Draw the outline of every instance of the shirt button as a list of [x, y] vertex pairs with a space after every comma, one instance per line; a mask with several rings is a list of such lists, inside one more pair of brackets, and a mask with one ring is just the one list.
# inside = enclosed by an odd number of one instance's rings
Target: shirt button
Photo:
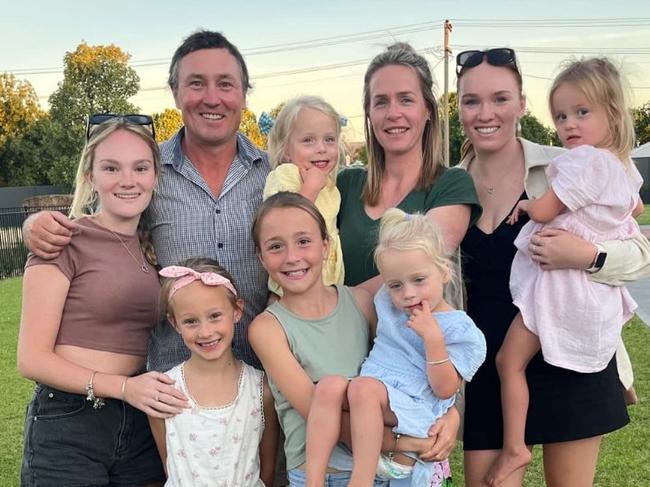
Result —
[[221, 249], [223, 248], [223, 243], [218, 243], [217, 246], [220, 250]]
[[54, 394], [53, 393], [49, 393], [48, 396], [49, 398], [53, 398], [54, 396]]

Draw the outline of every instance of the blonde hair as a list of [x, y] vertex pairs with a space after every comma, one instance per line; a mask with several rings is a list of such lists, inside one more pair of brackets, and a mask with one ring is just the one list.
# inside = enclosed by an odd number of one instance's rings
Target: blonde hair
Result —
[[336, 167], [330, 173], [330, 177], [335, 179], [338, 167], [345, 159], [345, 152], [341, 134], [341, 125], [340, 116], [336, 110], [327, 102], [323, 98], [316, 96], [301, 96], [289, 100], [282, 108], [277, 117], [269, 134], [268, 141], [268, 152], [271, 165], [273, 169], [280, 165], [289, 161], [287, 160], [291, 134], [295, 128], [296, 122], [300, 112], [304, 108], [310, 108], [318, 111], [332, 118], [335, 123], [337, 141], [339, 156]]
[[380, 222], [378, 244], [374, 253], [375, 262], [380, 269], [379, 258], [387, 250], [404, 251], [421, 250], [439, 270], [441, 274], [449, 276], [449, 284], [454, 290], [458, 285], [458, 277], [454, 270], [454, 266], [446, 247], [442, 233], [436, 224], [428, 216], [421, 214], [408, 214], [397, 208], [390, 208], [385, 211]]
[[611, 139], [611, 147], [606, 147], [619, 157], [624, 164], [628, 164], [635, 140], [633, 119], [627, 105], [624, 86], [625, 82], [619, 71], [611, 61], [604, 57], [572, 59], [566, 62], [564, 68], [555, 79], [549, 94], [549, 107], [553, 114], [553, 95], [559, 87], [566, 83], [571, 85], [582, 92], [589, 102], [604, 109], [608, 122]]
[[[153, 138], [151, 132], [144, 126], [132, 123], [123, 118], [116, 118], [102, 123], [93, 129], [83, 149], [77, 169], [75, 180], [74, 195], [69, 214], [72, 219], [76, 219], [86, 216], [95, 214], [98, 210], [99, 203], [96, 192], [92, 189], [91, 178], [96, 148], [111, 135], [120, 130], [127, 131], [137, 136], [145, 142], [152, 151], [154, 170], [157, 177], [160, 172], [160, 152], [157, 144]], [[150, 264], [156, 265], [157, 261], [151, 240], [149, 231], [142, 215], [138, 224], [138, 234], [141, 246], [145, 257]]]
[[430, 116], [426, 122], [422, 136], [422, 152], [423, 164], [416, 189], [423, 190], [430, 189], [442, 172], [444, 165], [441, 155], [441, 139], [438, 110], [435, 96], [433, 92], [433, 79], [429, 65], [425, 58], [421, 56], [407, 43], [397, 43], [388, 47], [374, 58], [369, 65], [364, 76], [363, 103], [365, 121], [364, 128], [367, 150], [367, 178], [363, 191], [363, 199], [366, 204], [373, 206], [377, 204], [381, 195], [381, 186], [386, 164], [385, 152], [374, 132], [370, 119], [371, 98], [370, 85], [373, 77], [379, 69], [390, 65], [404, 66], [413, 70], [417, 77], [422, 95]]
[[[243, 311], [243, 300], [239, 297], [239, 292], [235, 283], [231, 275], [215, 260], [208, 258], [190, 258], [178, 264], [180, 266], [189, 268], [200, 273], [214, 273], [228, 279], [237, 292], [237, 297], [225, 287], [222, 286], [233, 308]], [[160, 304], [163, 315], [173, 318], [174, 309], [173, 308], [173, 299], [170, 300], [169, 296], [173, 285], [179, 278], [173, 278], [163, 277], [162, 281], [160, 297]]]

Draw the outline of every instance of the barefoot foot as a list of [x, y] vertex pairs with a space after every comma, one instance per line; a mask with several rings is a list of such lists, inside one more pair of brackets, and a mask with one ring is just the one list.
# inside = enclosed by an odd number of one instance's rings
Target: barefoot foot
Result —
[[531, 453], [526, 447], [513, 451], [509, 451], [503, 450], [491, 466], [486, 476], [485, 483], [491, 487], [496, 487], [509, 477], [513, 472], [529, 464], [532, 457]]

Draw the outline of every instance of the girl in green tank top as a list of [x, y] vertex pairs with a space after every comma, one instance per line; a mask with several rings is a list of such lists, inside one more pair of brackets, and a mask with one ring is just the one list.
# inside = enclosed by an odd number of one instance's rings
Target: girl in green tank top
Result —
[[[306, 422], [315, 385], [324, 375], [357, 376], [362, 362], [367, 355], [376, 320], [371, 294], [364, 289], [339, 286], [324, 286], [322, 278], [322, 267], [328, 251], [327, 229], [322, 216], [311, 202], [297, 193], [280, 192], [267, 199], [259, 209], [252, 230], [258, 256], [272, 279], [283, 288], [283, 296], [252, 322], [249, 329], [249, 341], [266, 370], [285, 438], [284, 446], [291, 485], [304, 485], [304, 461], [309, 452], [305, 450]], [[352, 466], [350, 450], [340, 444], [330, 459], [329, 477], [345, 486]], [[448, 441], [441, 438], [416, 439], [402, 437], [399, 450], [420, 452], [426, 456], [436, 449], [437, 440]], [[349, 445], [349, 417], [340, 415], [329, 419], [342, 425], [339, 437]], [[388, 427], [385, 431], [385, 450], [393, 449], [394, 440]], [[378, 480], [375, 485], [386, 485]]]

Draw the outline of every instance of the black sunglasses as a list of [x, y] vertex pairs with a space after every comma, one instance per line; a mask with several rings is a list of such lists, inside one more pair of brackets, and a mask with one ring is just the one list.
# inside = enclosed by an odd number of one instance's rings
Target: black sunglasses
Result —
[[108, 113], [99, 113], [91, 115], [88, 119], [86, 137], [86, 141], [88, 141], [93, 127], [111, 120], [123, 120], [133, 124], [147, 126], [149, 127], [153, 138], [155, 141], [155, 130], [153, 120], [151, 116], [142, 114], [126, 114], [124, 115]]
[[469, 50], [459, 53], [456, 58], [456, 74], [458, 75], [463, 68], [469, 68], [477, 66], [481, 64], [485, 58], [490, 65], [497, 66], [504, 66], [511, 65], [519, 72], [516, 60], [515, 51], [509, 48], [493, 48], [495, 49], [482, 50]]

